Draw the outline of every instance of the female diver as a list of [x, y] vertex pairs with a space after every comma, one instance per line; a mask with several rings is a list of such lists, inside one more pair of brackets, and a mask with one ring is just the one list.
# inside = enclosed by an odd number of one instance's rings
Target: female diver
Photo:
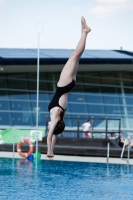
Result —
[[75, 50], [72, 54], [67, 62], [64, 67], [60, 75], [60, 76], [59, 80], [57, 84], [57, 88], [55, 93], [50, 103], [49, 104], [48, 109], [50, 113], [50, 116], [51, 120], [49, 124], [49, 130], [47, 138], [47, 157], [49, 158], [54, 157], [54, 148], [56, 141], [57, 135], [63, 132], [64, 128], [65, 128], [65, 124], [63, 120], [66, 108], [67, 103], [68, 93], [74, 86], [76, 81], [76, 76], [79, 64], [79, 60], [85, 48], [86, 40], [88, 34], [91, 30], [87, 25], [85, 20], [83, 16], [81, 19], [81, 37], [77, 46]]

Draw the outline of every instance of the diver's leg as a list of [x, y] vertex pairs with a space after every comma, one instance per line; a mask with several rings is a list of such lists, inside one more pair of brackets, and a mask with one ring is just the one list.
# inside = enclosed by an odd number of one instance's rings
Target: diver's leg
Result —
[[61, 73], [60, 78], [58, 84], [59, 88], [60, 87], [64, 86], [68, 84], [72, 81], [72, 79], [76, 80], [76, 74], [78, 69], [79, 61], [80, 58], [85, 48], [86, 43], [86, 39], [88, 34], [91, 30], [87, 25], [85, 20], [82, 16], [81, 21], [81, 28], [82, 30], [81, 37], [77, 46], [75, 50], [70, 57], [63, 69]]

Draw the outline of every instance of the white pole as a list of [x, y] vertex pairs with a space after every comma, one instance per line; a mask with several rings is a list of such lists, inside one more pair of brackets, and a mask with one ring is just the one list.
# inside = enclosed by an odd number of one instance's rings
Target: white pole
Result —
[[123, 158], [123, 154], [125, 149], [125, 145], [126, 139], [125, 141], [122, 149], [121, 156], [121, 160]]
[[110, 143], [108, 141], [107, 150], [107, 163], [109, 160], [109, 153]]
[[37, 159], [38, 151], [38, 123], [39, 109], [38, 103], [39, 99], [39, 44], [40, 40], [39, 42], [40, 38], [40, 33], [38, 33], [38, 49], [37, 64], [37, 92], [36, 107], [36, 165], [37, 167], [37, 163], [38, 157]]
[[14, 140], [15, 136], [13, 133], [13, 169], [14, 167], [14, 158], [15, 146], [15, 138]]
[[[40, 71], [39, 67], [41, 66], [39, 66], [40, 62], [39, 64], [40, 58], [40, 35], [43, 30], [43, 24], [39, 22], [39, 23], [36, 24], [36, 31], [38, 34], [38, 46], [37, 61], [37, 92], [36, 107], [36, 167], [37, 169], [38, 154], [38, 125], [39, 109], [39, 71]], [[40, 26], [41, 24], [41, 28]]]
[[128, 156], [127, 163], [129, 164], [130, 152], [130, 140], [128, 138]]

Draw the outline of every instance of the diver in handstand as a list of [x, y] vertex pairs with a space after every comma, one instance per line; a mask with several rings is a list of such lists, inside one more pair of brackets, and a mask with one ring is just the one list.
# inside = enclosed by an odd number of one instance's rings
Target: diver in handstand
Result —
[[76, 80], [76, 76], [79, 64], [79, 60], [85, 48], [86, 40], [88, 34], [91, 30], [87, 25], [85, 20], [83, 16], [81, 19], [81, 37], [77, 46], [75, 50], [72, 54], [67, 62], [64, 67], [60, 75], [60, 76], [59, 80], [57, 84], [57, 88], [55, 93], [50, 103], [49, 104], [48, 109], [50, 113], [50, 116], [51, 120], [49, 124], [49, 129], [47, 139], [47, 157], [52, 158], [50, 157], [54, 157], [54, 148], [56, 141], [57, 135], [63, 132], [64, 128], [65, 128], [65, 124], [63, 120], [66, 108], [68, 96], [68, 93], [75, 85]]

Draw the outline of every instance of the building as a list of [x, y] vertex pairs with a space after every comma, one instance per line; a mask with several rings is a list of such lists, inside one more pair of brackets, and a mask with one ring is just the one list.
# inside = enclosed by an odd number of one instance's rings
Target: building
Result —
[[[95, 121], [94, 127], [104, 129], [105, 127], [105, 122], [104, 118], [108, 117], [109, 118], [121, 118], [121, 127], [122, 131], [133, 132], [133, 126], [132, 124], [133, 120], [133, 52], [114, 50], [85, 50], [80, 60], [80, 64], [78, 73], [76, 85], [69, 95], [66, 116], [66, 127], [70, 127], [72, 128], [77, 126], [77, 120], [72, 118], [77, 118], [78, 116], [81, 118], [103, 118]], [[32, 128], [36, 126], [36, 83], [37, 75], [36, 71], [37, 67], [37, 49], [1, 49], [0, 50], [0, 129], [4, 129], [16, 127], [17, 128]], [[73, 50], [61, 49], [40, 49], [40, 66], [39, 99], [39, 115], [38, 122], [40, 128], [45, 127], [46, 123], [46, 116], [49, 116], [47, 106], [56, 88], [56, 84], [59, 78], [60, 72]], [[118, 128], [118, 120], [108, 120], [108, 126], [112, 131]], [[86, 120], [84, 119], [80, 120], [80, 125]]]

